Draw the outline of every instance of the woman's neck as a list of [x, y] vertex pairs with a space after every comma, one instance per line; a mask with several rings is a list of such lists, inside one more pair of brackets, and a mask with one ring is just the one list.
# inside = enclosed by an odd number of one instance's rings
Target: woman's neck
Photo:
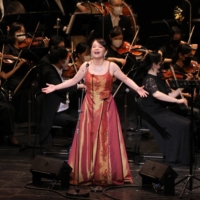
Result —
[[177, 60], [176, 64], [181, 68], [183, 68], [184, 64], [182, 61], [183, 60], [178, 59], [180, 60]]
[[102, 65], [104, 61], [104, 58], [97, 58], [99, 59], [96, 58], [92, 60], [94, 65], [97, 67]]
[[114, 51], [118, 51], [118, 50], [115, 46], [111, 44], [110, 46]]
[[16, 48], [19, 49], [19, 45], [18, 41], [14, 41], [16, 42], [12, 45]]
[[148, 72], [148, 74], [150, 74], [156, 76], [157, 76], [157, 71], [152, 69], [151, 68]]

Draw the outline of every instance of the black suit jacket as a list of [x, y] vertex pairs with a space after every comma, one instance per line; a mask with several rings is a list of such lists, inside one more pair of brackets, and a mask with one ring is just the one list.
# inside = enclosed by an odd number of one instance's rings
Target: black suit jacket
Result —
[[[52, 141], [52, 137], [50, 133], [52, 127], [54, 123], [54, 118], [57, 113], [57, 110], [61, 102], [65, 103], [66, 97], [66, 92], [75, 91], [77, 91], [77, 85], [71, 87], [53, 92], [54, 93], [47, 94], [41, 93], [36, 97], [38, 114], [38, 129], [37, 129], [39, 136], [40, 144], [51, 143]], [[40, 67], [39, 71], [40, 81], [40, 86], [41, 88], [46, 87], [46, 83], [54, 84], [56, 85], [62, 83], [62, 80], [60, 76], [54, 66], [50, 64], [45, 63]]]
[[[131, 28], [131, 22], [129, 18], [125, 16], [121, 15], [120, 16], [119, 25], [122, 29], [123, 31], [124, 41], [127, 41], [131, 43], [133, 38], [133, 32]], [[104, 23], [104, 39], [107, 41], [105, 42], [109, 42], [109, 37], [110, 31], [111, 31], [113, 27], [111, 19], [111, 15], [109, 14], [103, 17]], [[102, 38], [102, 17], [100, 17], [99, 20], [99, 22], [96, 27], [95, 30], [94, 34], [95, 38]]]

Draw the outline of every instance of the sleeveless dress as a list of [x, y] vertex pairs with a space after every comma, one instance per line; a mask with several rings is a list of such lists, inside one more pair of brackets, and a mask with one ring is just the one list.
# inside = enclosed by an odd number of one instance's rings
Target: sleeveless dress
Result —
[[67, 163], [72, 167], [71, 180], [71, 184], [76, 184], [78, 183], [88, 185], [94, 184], [95, 185], [120, 185], [126, 182], [133, 183], [126, 152], [119, 118], [114, 100], [111, 94], [112, 88], [113, 77], [111, 76], [109, 66], [108, 71], [103, 75], [97, 75], [91, 74], [88, 69], [85, 76], [85, 82], [87, 90], [81, 109], [80, 119], [77, 124], [77, 129], [75, 133], [69, 158]]

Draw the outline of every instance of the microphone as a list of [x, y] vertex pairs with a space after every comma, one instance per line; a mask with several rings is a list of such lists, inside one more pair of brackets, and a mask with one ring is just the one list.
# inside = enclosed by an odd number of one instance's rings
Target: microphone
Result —
[[89, 64], [90, 63], [86, 63], [86, 68], [88, 68]]

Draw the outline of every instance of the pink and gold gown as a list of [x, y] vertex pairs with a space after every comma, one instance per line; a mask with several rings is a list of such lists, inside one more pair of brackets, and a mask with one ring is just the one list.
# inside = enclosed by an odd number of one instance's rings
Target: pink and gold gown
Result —
[[87, 70], [85, 78], [85, 82], [87, 90], [81, 109], [79, 125], [77, 124], [79, 131], [75, 132], [68, 163], [72, 168], [71, 179], [70, 184], [78, 184], [92, 185], [90, 184], [99, 185], [120, 185], [126, 183], [133, 183], [126, 152], [119, 118], [116, 106], [112, 94], [111, 96], [113, 78], [108, 69], [107, 73], [103, 75], [93, 75]]

